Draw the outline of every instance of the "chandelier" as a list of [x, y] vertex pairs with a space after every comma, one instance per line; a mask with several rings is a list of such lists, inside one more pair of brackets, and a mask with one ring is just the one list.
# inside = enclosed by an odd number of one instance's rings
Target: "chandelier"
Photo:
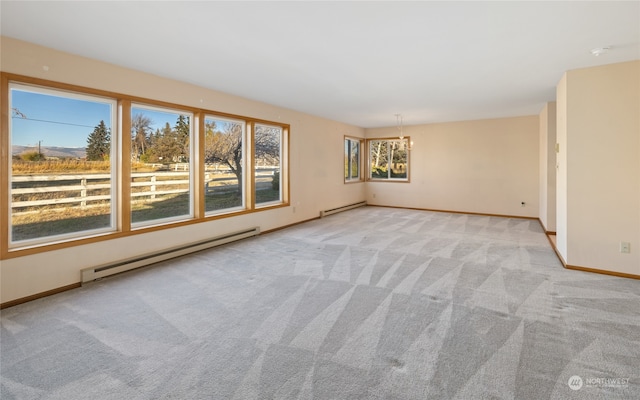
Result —
[[[399, 114], [395, 114], [396, 118], [396, 125], [398, 132], [398, 137], [402, 142], [401, 141], [403, 147], [405, 146], [404, 139], [405, 138], [403, 130], [403, 115], [398, 113]], [[407, 143], [407, 150], [412, 150], [413, 144], [413, 142], [409, 142], [411, 143]]]
[[402, 114], [395, 114], [396, 118], [396, 124], [399, 134], [399, 139], [404, 139], [403, 126], [403, 118]]

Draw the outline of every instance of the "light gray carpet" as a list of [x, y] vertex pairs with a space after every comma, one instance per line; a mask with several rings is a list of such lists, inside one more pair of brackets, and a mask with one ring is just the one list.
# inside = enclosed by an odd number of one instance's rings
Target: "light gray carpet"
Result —
[[[1, 399], [495, 399], [640, 399], [640, 281], [562, 269], [537, 221], [372, 207], [365, 207], [106, 279], [82, 288], [4, 310], [1, 319]], [[573, 375], [576, 390], [568, 384]]]

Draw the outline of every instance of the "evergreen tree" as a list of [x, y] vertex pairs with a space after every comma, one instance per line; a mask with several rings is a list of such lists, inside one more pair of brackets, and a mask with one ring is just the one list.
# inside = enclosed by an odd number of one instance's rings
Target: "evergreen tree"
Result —
[[110, 152], [110, 132], [102, 119], [99, 124], [94, 129], [92, 133], [88, 136], [87, 140], [86, 157], [88, 161], [100, 161], [108, 159]]
[[166, 123], [165, 127], [160, 131], [156, 133], [152, 149], [153, 153], [157, 158], [160, 161], [164, 163], [177, 162], [180, 156], [182, 147], [178, 140], [176, 133], [171, 127], [169, 123]]
[[190, 133], [189, 121], [189, 117], [183, 115], [179, 115], [174, 130], [177, 140], [180, 145], [179, 154], [175, 154], [177, 155], [180, 161], [185, 162], [189, 160], [189, 147], [190, 143], [189, 139]]

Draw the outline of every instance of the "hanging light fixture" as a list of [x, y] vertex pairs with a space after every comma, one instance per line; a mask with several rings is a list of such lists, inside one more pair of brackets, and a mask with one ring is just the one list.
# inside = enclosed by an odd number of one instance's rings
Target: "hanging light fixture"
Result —
[[404, 139], [403, 126], [403, 118], [402, 114], [395, 114], [396, 118], [396, 123], [399, 134], [399, 139]]
[[[402, 141], [402, 143], [403, 148], [405, 144], [403, 140], [405, 138], [403, 130], [403, 118], [402, 114], [395, 114], [396, 118], [396, 124], [398, 131], [398, 138]], [[407, 142], [407, 150], [412, 150], [413, 144], [413, 142], [409, 142], [408, 144]]]

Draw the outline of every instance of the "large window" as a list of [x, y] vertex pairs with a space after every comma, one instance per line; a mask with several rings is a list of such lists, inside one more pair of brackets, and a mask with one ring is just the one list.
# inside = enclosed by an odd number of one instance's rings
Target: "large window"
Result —
[[245, 181], [244, 177], [245, 165], [245, 130], [246, 125], [244, 121], [228, 119], [219, 117], [207, 116], [205, 120], [205, 147], [204, 151], [205, 157], [205, 174], [204, 185], [205, 211], [210, 214], [245, 208]]
[[345, 182], [353, 182], [362, 181], [360, 149], [364, 140], [355, 138], [345, 137], [344, 144], [345, 148], [344, 161], [344, 176]]
[[87, 243], [221, 218], [288, 205], [288, 157], [289, 125], [174, 104], [52, 82], [1, 72], [2, 113], [1, 158], [5, 164], [0, 169], [0, 181], [5, 188], [0, 193], [0, 252], [3, 259], [47, 250], [68, 247], [76, 243]]
[[283, 142], [283, 137], [284, 131], [282, 127], [256, 123], [254, 126], [253, 143], [254, 150], [255, 196], [255, 202], [256, 206], [263, 206], [280, 203], [283, 198], [282, 194], [283, 174], [282, 164]]
[[193, 217], [192, 197], [193, 187], [191, 156], [192, 131], [190, 122], [193, 118], [193, 114], [168, 109], [139, 105], [134, 105], [131, 110], [131, 220], [134, 227], [168, 222]]
[[408, 137], [401, 139], [372, 139], [368, 141], [369, 155], [369, 179], [373, 180], [398, 181], [408, 181], [409, 177], [409, 145], [410, 141]]
[[117, 134], [114, 130], [116, 102], [112, 99], [13, 83], [9, 87], [9, 145], [10, 157], [9, 182], [9, 244], [27, 245], [61, 240], [115, 230], [115, 156]]

